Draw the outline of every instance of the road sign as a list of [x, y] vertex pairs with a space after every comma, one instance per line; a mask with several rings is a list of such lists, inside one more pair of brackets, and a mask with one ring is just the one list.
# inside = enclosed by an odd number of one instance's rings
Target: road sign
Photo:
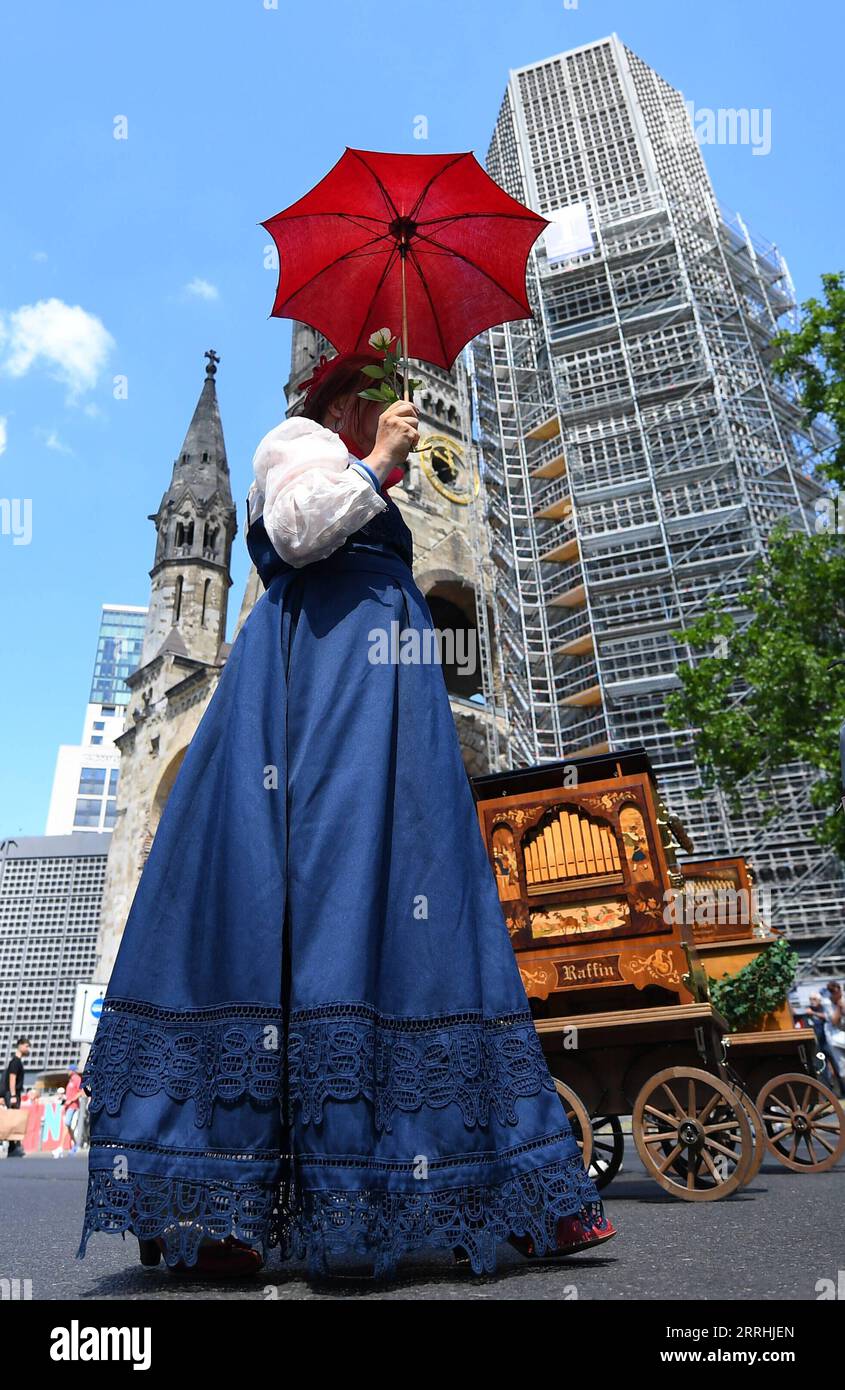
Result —
[[89, 1043], [93, 1041], [98, 1021], [102, 1010], [107, 985], [95, 983], [77, 984], [75, 1003], [70, 1037], [72, 1041]]

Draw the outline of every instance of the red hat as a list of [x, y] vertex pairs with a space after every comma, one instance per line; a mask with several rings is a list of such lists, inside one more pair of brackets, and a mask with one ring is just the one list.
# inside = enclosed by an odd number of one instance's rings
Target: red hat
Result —
[[341, 352], [330, 358], [322, 354], [309, 377], [297, 383], [297, 391], [305, 391], [302, 413], [312, 419], [319, 419], [329, 402], [336, 396], [351, 388], [364, 366], [384, 366], [384, 356], [371, 352]]
[[338, 361], [339, 354], [329, 360], [325, 354], [321, 354], [319, 361], [313, 371], [311, 376], [298, 383], [296, 389], [300, 391], [306, 391], [306, 399], [311, 395], [328, 370]]

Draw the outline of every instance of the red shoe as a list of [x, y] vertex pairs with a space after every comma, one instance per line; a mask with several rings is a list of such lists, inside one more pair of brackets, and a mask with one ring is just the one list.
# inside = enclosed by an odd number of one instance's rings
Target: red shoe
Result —
[[[568, 1256], [599, 1245], [613, 1238], [617, 1233], [607, 1216], [597, 1219], [592, 1216], [573, 1215], [559, 1220], [557, 1227], [555, 1249], [546, 1253], [542, 1258], [555, 1258]], [[508, 1243], [526, 1258], [536, 1258], [534, 1243], [529, 1236], [510, 1235]]]
[[613, 1238], [617, 1233], [607, 1216], [597, 1220], [590, 1218], [584, 1220], [578, 1216], [563, 1218], [558, 1224], [555, 1255], [569, 1255], [601, 1244]]
[[[203, 1240], [200, 1245], [196, 1262], [193, 1266], [181, 1261], [169, 1267], [175, 1274], [204, 1277], [237, 1277], [257, 1273], [264, 1265], [263, 1257], [257, 1249], [230, 1236], [222, 1241]], [[156, 1243], [163, 1253], [166, 1246], [161, 1238], [157, 1238]]]

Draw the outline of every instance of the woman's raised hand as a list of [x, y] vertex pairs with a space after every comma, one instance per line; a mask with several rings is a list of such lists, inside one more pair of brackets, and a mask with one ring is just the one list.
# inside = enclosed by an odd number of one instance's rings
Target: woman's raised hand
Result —
[[419, 441], [419, 435], [417, 411], [413, 403], [405, 401], [396, 401], [387, 406], [379, 418], [375, 445], [371, 453], [365, 461], [383, 481], [394, 467], [405, 462], [409, 453], [416, 447]]

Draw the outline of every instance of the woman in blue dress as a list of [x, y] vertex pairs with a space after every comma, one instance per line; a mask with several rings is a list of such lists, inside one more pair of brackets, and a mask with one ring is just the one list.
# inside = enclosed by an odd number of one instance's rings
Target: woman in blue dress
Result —
[[614, 1235], [561, 1108], [532, 1020], [478, 824], [441, 668], [430, 656], [431, 614], [412, 576], [412, 537], [387, 491], [419, 437], [413, 404], [367, 402], [362, 367], [381, 360], [364, 354], [323, 360], [308, 385], [303, 412], [269, 432], [255, 454], [246, 543], [265, 587], [236, 640], [174, 784], [133, 901], [85, 1075], [92, 1116], [88, 1192], [80, 1256], [92, 1231], [136, 1233], [144, 1262], [228, 1273], [258, 1268], [272, 1245], [316, 1274], [360, 1256], [378, 1277], [390, 1275], [404, 1254], [429, 1249], [450, 1251], [477, 1273], [494, 1271], [500, 1244], [508, 1240], [526, 1255], [574, 1253]]

